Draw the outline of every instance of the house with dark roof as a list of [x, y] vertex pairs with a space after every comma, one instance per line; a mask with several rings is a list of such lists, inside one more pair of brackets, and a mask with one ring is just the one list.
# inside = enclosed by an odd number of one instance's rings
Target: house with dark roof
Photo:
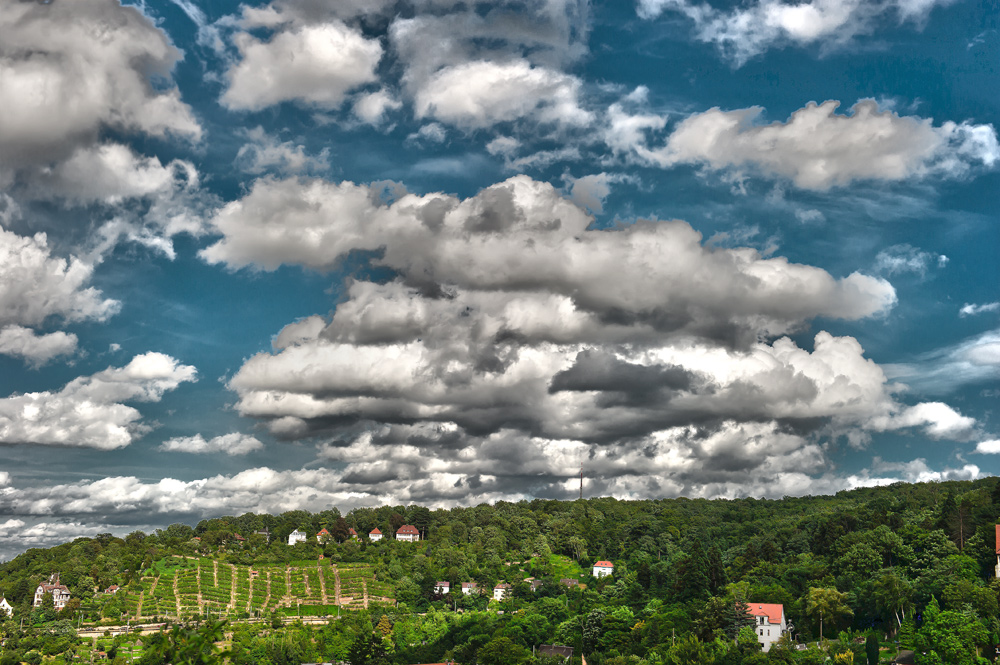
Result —
[[475, 582], [462, 582], [462, 594], [467, 595], [477, 594], [479, 591], [478, 584]]
[[511, 598], [513, 593], [513, 588], [511, 584], [505, 583], [499, 583], [494, 587], [493, 596], [495, 600], [500, 601]]
[[396, 531], [396, 540], [400, 541], [415, 542], [420, 540], [419, 532], [415, 526], [411, 525], [403, 525]]
[[574, 650], [573, 647], [560, 645], [543, 645], [545, 644], [539, 646], [538, 651], [541, 656], [557, 657], [565, 659], [571, 658]]
[[443, 595], [450, 592], [450, 581], [437, 581], [435, 585], [435, 593]]
[[63, 609], [70, 598], [70, 593], [68, 589], [65, 585], [60, 584], [59, 577], [59, 573], [55, 573], [50, 576], [48, 583], [40, 584], [36, 589], [34, 597], [33, 606], [38, 608], [41, 604], [44, 596], [47, 592], [52, 595], [53, 603], [56, 610]]

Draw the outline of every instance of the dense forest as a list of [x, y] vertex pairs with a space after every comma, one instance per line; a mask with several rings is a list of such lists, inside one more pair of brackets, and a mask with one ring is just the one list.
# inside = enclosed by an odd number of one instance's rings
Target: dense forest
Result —
[[[1000, 480], [987, 478], [975, 481], [893, 485], [815, 497], [729, 500], [675, 499], [633, 501], [599, 498], [567, 502], [540, 500], [435, 510], [420, 506], [387, 506], [378, 508], [224, 517], [119, 537], [105, 534], [23, 554], [0, 566], [0, 591], [15, 610], [2, 624], [4, 640], [0, 665], [95, 659], [163, 663], [167, 634], [80, 639], [76, 627], [152, 622], [183, 624], [192, 636], [226, 619], [219, 646], [231, 663], [349, 662], [353, 665], [455, 661], [463, 665], [564, 662], [539, 651], [541, 644], [573, 647], [571, 662], [592, 665], [891, 662], [902, 648], [912, 650], [917, 663], [979, 663], [992, 656], [1000, 635], [995, 525], [1000, 519]], [[791, 627], [783, 640], [762, 653], [746, 606], [755, 603], [781, 603]], [[68, 605], [57, 612], [49, 597], [33, 608], [34, 589], [55, 572], [73, 595]], [[413, 524], [425, 537], [414, 544], [390, 538], [402, 524]], [[594, 579], [591, 566], [600, 559], [614, 563], [613, 575]], [[296, 528], [309, 536], [308, 541], [287, 546], [287, 536]], [[499, 582], [512, 585], [503, 600], [493, 600], [492, 590]], [[484, 594], [462, 594], [462, 583], [475, 582]], [[376, 544], [367, 539], [375, 527], [389, 536]], [[311, 615], [331, 617], [320, 624], [301, 623]], [[330, 538], [315, 538], [325, 528]]]

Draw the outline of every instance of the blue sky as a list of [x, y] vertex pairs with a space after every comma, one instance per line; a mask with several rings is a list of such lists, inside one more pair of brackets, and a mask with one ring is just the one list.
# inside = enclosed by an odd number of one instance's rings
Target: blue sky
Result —
[[16, 4], [0, 15], [0, 461], [0, 556], [103, 531], [120, 533], [223, 514], [404, 503], [446, 506], [535, 497], [573, 498], [582, 464], [588, 494], [626, 498], [800, 495], [892, 482], [974, 478], [999, 472], [1000, 431], [992, 414], [1000, 393], [1000, 300], [998, 267], [1000, 37], [995, 16], [981, 2], [926, 0], [699, 1], [323, 2], [219, 3], [82, 1]]

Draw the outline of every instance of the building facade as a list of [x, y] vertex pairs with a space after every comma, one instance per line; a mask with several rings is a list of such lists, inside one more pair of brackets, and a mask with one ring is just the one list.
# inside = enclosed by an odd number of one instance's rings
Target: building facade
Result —
[[289, 534], [288, 541], [288, 545], [292, 546], [300, 542], [305, 542], [307, 539], [307, 534], [296, 529]]
[[376, 542], [380, 541], [383, 537], [382, 532], [378, 528], [374, 528], [369, 534], [369, 538], [371, 542]]
[[512, 585], [505, 583], [499, 583], [494, 587], [493, 596], [494, 600], [501, 601], [510, 598], [512, 595]]
[[419, 541], [420, 537], [419, 532], [414, 525], [403, 525], [396, 531], [396, 540], [402, 541], [413, 542]]
[[56, 610], [60, 610], [65, 607], [70, 598], [70, 593], [68, 589], [65, 585], [60, 584], [59, 577], [59, 573], [51, 575], [48, 583], [40, 584], [36, 589], [34, 597], [33, 606], [38, 608], [41, 604], [44, 596], [47, 592], [52, 595], [53, 603]]
[[597, 561], [593, 567], [593, 577], [600, 578], [608, 575], [612, 575], [614, 567], [610, 561]]
[[769, 651], [770, 647], [786, 632], [788, 627], [782, 604], [750, 603], [747, 610], [754, 618], [755, 623], [754, 629], [765, 653]]

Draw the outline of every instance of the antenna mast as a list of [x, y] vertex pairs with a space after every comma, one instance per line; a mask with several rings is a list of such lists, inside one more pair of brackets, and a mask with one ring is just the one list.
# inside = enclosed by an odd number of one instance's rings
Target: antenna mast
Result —
[[580, 471], [580, 498], [582, 501], [583, 495], [583, 466], [581, 462]]

